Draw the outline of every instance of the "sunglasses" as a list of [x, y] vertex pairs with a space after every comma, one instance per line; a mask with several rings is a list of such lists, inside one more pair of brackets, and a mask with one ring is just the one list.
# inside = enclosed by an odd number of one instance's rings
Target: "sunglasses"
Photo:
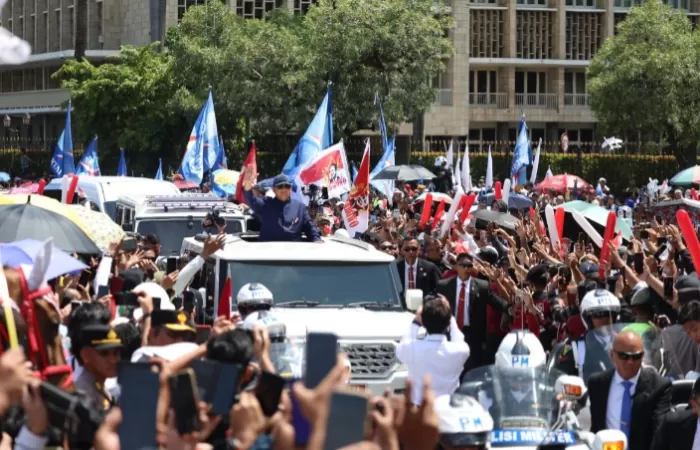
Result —
[[458, 266], [462, 268], [470, 269], [473, 268], [473, 263], [466, 262], [464, 263], [459, 263]]
[[392, 250], [395, 248], [392, 246], [380, 246], [380, 249], [383, 250]]
[[634, 352], [636, 353], [618, 351], [614, 350], [615, 352], [621, 360], [625, 361], [629, 360], [638, 361], [642, 359], [644, 355], [644, 352]]
[[285, 185], [281, 185], [275, 186], [275, 188], [280, 189], [291, 189], [291, 185], [283, 184]]
[[417, 252], [419, 250], [418, 247], [405, 247], [403, 250], [406, 252]]

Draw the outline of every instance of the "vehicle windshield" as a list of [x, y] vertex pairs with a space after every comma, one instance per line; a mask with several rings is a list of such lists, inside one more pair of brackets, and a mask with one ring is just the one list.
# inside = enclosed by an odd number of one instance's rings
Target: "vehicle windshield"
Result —
[[641, 335], [642, 339], [644, 354], [642, 362], [644, 366], [655, 368], [662, 375], [679, 371], [672, 342], [666, 332], [662, 332], [652, 325], [645, 323], [616, 323], [611, 325], [591, 330], [586, 334], [584, 356], [583, 377], [585, 382], [594, 374], [612, 368], [613, 364], [610, 354], [614, 338], [622, 331], [632, 331]]
[[344, 306], [358, 302], [387, 302], [396, 307], [400, 307], [392, 263], [311, 262], [305, 261], [246, 261], [244, 262], [230, 262], [230, 270], [232, 282], [232, 292], [237, 292], [244, 284], [256, 282], [263, 284], [273, 293], [275, 305], [287, 302], [304, 301], [318, 303], [318, 306]]
[[[175, 219], [145, 220], [138, 220], [134, 231], [144, 236], [154, 234], [158, 236], [160, 240], [161, 246], [160, 256], [164, 256], [179, 255], [182, 246], [183, 239], [194, 236], [204, 231], [201, 225], [201, 218], [193, 218], [191, 221], [184, 217]], [[233, 219], [227, 219], [227, 233], [231, 234], [235, 233], [239, 233], [243, 231], [241, 220]]]

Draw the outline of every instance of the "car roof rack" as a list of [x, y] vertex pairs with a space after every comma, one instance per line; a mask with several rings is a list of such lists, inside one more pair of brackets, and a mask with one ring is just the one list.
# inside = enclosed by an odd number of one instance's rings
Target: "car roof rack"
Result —
[[196, 193], [192, 194], [160, 195], [152, 195], [146, 196], [137, 213], [141, 212], [148, 209], [161, 209], [165, 212], [172, 210], [176, 210], [180, 211], [185, 210], [210, 210], [217, 209], [223, 212], [240, 212], [242, 215], [245, 211], [239, 206], [229, 202], [225, 199], [214, 196], [210, 194]]

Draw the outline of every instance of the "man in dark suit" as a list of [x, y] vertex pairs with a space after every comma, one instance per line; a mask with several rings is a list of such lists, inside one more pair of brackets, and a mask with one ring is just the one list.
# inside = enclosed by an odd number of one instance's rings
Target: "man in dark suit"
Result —
[[595, 433], [603, 429], [619, 429], [628, 436], [628, 450], [649, 450], [655, 433], [665, 415], [671, 408], [671, 382], [665, 379], [652, 369], [641, 367], [644, 354], [642, 339], [637, 333], [626, 331], [615, 336], [611, 352], [611, 359], [616, 367], [591, 376], [588, 384], [591, 418], [591, 432]]
[[465, 365], [465, 371], [486, 364], [487, 312], [486, 304], [489, 304], [498, 311], [508, 313], [510, 308], [510, 304], [490, 290], [487, 281], [476, 278], [477, 273], [474, 268], [472, 258], [468, 253], [462, 253], [457, 256], [455, 268], [457, 276], [438, 282], [437, 292], [447, 298], [458, 324], [471, 350], [471, 354]]
[[652, 450], [670, 450], [693, 449], [700, 448], [700, 428], [698, 425], [700, 421], [700, 378], [694, 383], [690, 403], [692, 410], [685, 410], [673, 412], [666, 415], [658, 431], [655, 435], [652, 445]]
[[404, 294], [401, 299], [404, 310], [406, 307], [404, 295], [408, 289], [421, 289], [424, 295], [434, 294], [441, 275], [437, 267], [433, 263], [418, 257], [420, 249], [419, 241], [414, 238], [409, 238], [404, 241], [401, 251], [403, 258], [397, 261], [397, 267], [402, 285]]

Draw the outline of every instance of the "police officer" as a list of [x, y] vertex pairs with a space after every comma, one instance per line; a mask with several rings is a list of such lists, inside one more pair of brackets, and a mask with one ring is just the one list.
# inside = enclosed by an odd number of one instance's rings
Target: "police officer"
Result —
[[489, 445], [493, 428], [493, 420], [487, 411], [473, 398], [456, 392], [451, 396], [442, 396], [436, 399], [435, 408], [439, 421], [439, 428], [440, 434], [438, 450], [486, 450]]
[[117, 373], [117, 365], [121, 355], [122, 342], [112, 326], [99, 324], [85, 325], [80, 331], [81, 343], [78, 357], [84, 369], [74, 383], [76, 389], [84, 392], [94, 403], [108, 409], [113, 403], [113, 399], [104, 386], [105, 379], [116, 377]]
[[282, 322], [273, 314], [266, 310], [259, 310], [249, 313], [243, 322], [243, 328], [251, 330], [256, 327], [262, 327], [267, 329], [270, 342], [270, 357], [278, 375], [284, 378], [300, 377], [302, 361], [301, 354], [295, 347], [290, 345], [286, 335], [286, 325]]
[[612, 341], [612, 336], [606, 336], [603, 332], [595, 334], [596, 339], [585, 339], [591, 331], [609, 326], [616, 322], [621, 308], [619, 299], [612, 293], [604, 289], [596, 289], [585, 294], [580, 304], [581, 315], [587, 331], [583, 336], [576, 338], [568, 338], [554, 348], [550, 359], [549, 366], [566, 374], [581, 377], [587, 381], [589, 376], [601, 370], [600, 362], [609, 360], [607, 348]]
[[245, 320], [247, 316], [256, 311], [268, 311], [273, 307], [274, 300], [272, 292], [261, 283], [249, 283], [241, 287], [237, 295], [237, 307], [242, 319]]

